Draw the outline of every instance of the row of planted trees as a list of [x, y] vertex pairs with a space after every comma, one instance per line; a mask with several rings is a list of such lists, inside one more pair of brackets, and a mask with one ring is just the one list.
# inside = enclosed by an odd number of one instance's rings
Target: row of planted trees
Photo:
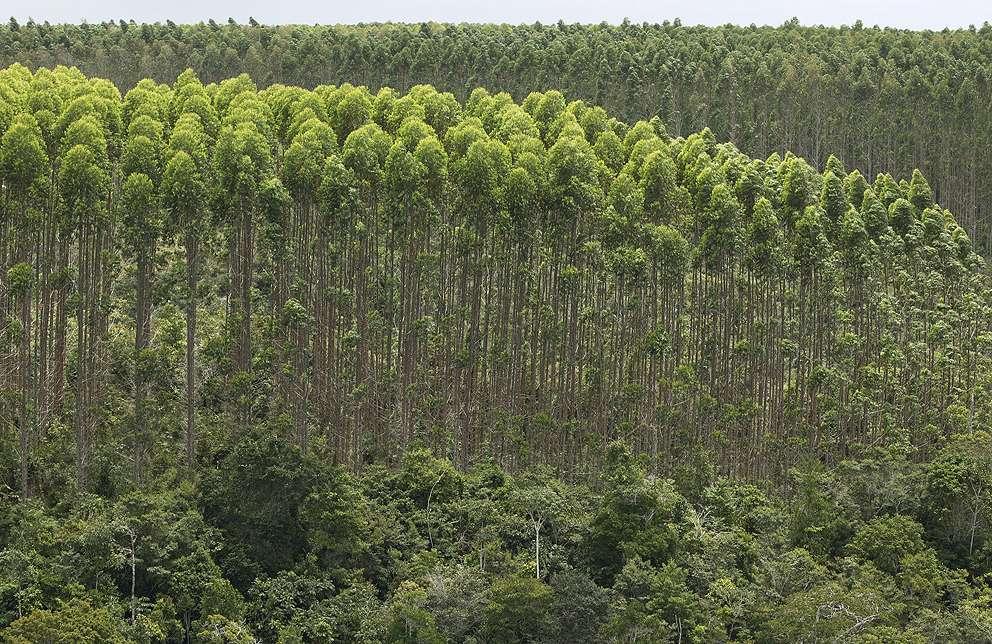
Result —
[[658, 114], [672, 135], [684, 136], [709, 126], [718, 137], [757, 157], [788, 151], [820, 163], [831, 153], [871, 178], [881, 171], [904, 175], [919, 167], [929, 176], [940, 202], [954, 211], [982, 254], [989, 253], [991, 231], [987, 203], [992, 192], [992, 160], [987, 151], [992, 140], [992, 50], [988, 45], [992, 27], [931, 31], [912, 31], [856, 25], [841, 27], [803, 27], [793, 20], [779, 27], [732, 26], [706, 27], [665, 24], [515, 25], [396, 24], [285, 26], [209, 22], [190, 25], [114, 22], [56, 25], [12, 20], [0, 27], [0, 66], [18, 62], [31, 68], [75, 65], [88, 74], [109, 78], [124, 91], [146, 77], [169, 83], [187, 66], [211, 83], [246, 72], [261, 85], [280, 83], [307, 87], [344, 82], [405, 90], [419, 84], [430, 84], [463, 100], [478, 86], [508, 92], [519, 101], [536, 89], [557, 88], [568, 96], [601, 105], [618, 118], [632, 122]]
[[13, 456], [25, 495], [46, 482], [33, 480], [35, 465], [73, 435], [76, 481], [83, 487], [100, 484], [101, 460], [128, 454], [138, 482], [152, 469], [181, 465], [194, 471], [213, 440], [261, 424], [350, 467], [395, 459], [408, 444], [425, 444], [466, 464], [485, 454], [514, 469], [544, 461], [580, 475], [596, 466], [608, 441], [626, 440], [665, 471], [693, 447], [712, 449], [730, 473], [774, 480], [805, 456], [837, 460], [881, 441], [907, 441], [925, 451], [941, 436], [987, 423], [989, 291], [984, 263], [918, 171], [905, 181], [881, 173], [872, 183], [831, 157], [822, 173], [793, 155], [755, 161], [706, 132], [673, 139], [657, 119], [628, 126], [597, 108], [553, 92], [532, 94], [522, 103], [477, 89], [464, 104], [425, 85], [404, 94], [343, 85], [308, 90], [277, 85], [259, 91], [246, 75], [206, 86], [188, 71], [171, 86], [143, 80], [122, 98], [112, 85], [65, 68], [32, 72], [16, 65], [0, 73], [2, 378], [4, 427], [18, 436]]

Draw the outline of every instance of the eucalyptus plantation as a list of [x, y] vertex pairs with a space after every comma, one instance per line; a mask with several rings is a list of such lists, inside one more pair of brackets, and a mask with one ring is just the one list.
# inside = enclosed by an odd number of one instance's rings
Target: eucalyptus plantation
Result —
[[0, 421], [0, 562], [0, 624], [15, 641], [48, 628], [96, 641], [594, 641], [674, 640], [821, 641], [863, 631], [884, 642], [894, 633], [979, 642], [989, 618], [990, 491], [989, 468], [992, 291], [985, 260], [921, 173], [868, 177], [830, 155], [821, 168], [790, 152], [755, 160], [708, 129], [682, 136], [659, 118], [631, 123], [555, 90], [514, 97], [477, 88], [464, 100], [425, 84], [400, 92], [349, 85], [259, 87], [247, 74], [206, 85], [189, 69], [168, 85], [145, 79], [126, 92], [67, 67], [32, 71], [18, 64], [0, 71]]

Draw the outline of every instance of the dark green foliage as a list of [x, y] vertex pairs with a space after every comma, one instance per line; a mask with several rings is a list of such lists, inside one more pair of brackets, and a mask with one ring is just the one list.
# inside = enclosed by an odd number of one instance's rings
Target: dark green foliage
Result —
[[302, 621], [300, 618], [312, 613], [317, 606], [333, 597], [335, 589], [333, 584], [328, 581], [310, 576], [305, 571], [302, 575], [290, 570], [282, 570], [272, 577], [261, 577], [255, 580], [247, 594], [248, 608], [245, 617], [253, 632], [268, 641], [274, 640], [285, 630]]
[[597, 580], [609, 586], [628, 558], [636, 556], [649, 562], [660, 563], [668, 559], [676, 548], [679, 532], [677, 524], [683, 519], [688, 509], [686, 501], [677, 493], [669, 481], [648, 477], [624, 446], [615, 445], [611, 448], [605, 476], [607, 486], [602, 506], [592, 519], [589, 538], [589, 561]]
[[278, 437], [248, 434], [229, 449], [216, 455], [216, 464], [201, 482], [204, 517], [223, 534], [226, 547], [220, 557], [223, 567], [239, 588], [245, 589], [255, 577], [263, 573], [271, 575], [294, 566], [312, 546], [319, 553], [324, 564], [331, 567], [347, 562], [358, 554], [358, 519], [361, 507], [355, 505], [347, 477], [335, 468], [303, 454], [297, 447]]
[[[424, 451], [411, 452], [405, 468], [391, 476], [373, 467], [349, 490], [339, 479], [317, 473], [297, 451], [257, 438], [241, 439], [231, 449], [286, 491], [287, 506], [329, 493], [348, 494], [350, 514], [340, 506], [318, 524], [324, 540], [264, 543], [298, 556], [281, 564], [274, 551], [249, 563], [276, 569], [256, 576], [240, 594], [227, 578], [239, 583], [249, 567], [240, 565], [228, 578], [212, 558], [260, 547], [274, 521], [291, 522], [283, 508], [265, 499], [265, 483], [238, 479], [263, 491], [229, 490], [226, 524], [210, 529], [184, 492], [133, 492], [115, 502], [80, 496], [50, 509], [10, 500], [3, 508], [0, 597], [6, 639], [29, 642], [40, 632], [55, 641], [181, 641], [190, 633], [204, 641], [250, 641], [463, 642], [606, 642], [648, 636], [655, 641], [703, 641], [756, 638], [769, 641], [835, 637], [864, 620], [882, 642], [937, 632], [952, 640], [979, 641], [990, 619], [988, 587], [940, 554], [923, 527], [942, 517], [923, 508], [914, 517], [884, 510], [866, 521], [847, 513], [845, 523], [828, 518], [844, 513], [838, 499], [859, 497], [878, 482], [878, 468], [871, 460], [797, 473], [796, 497], [789, 500], [722, 476], [708, 483], [691, 506], [666, 484], [651, 478], [624, 448], [614, 447], [607, 470], [589, 481], [600, 493], [532, 473], [517, 478], [491, 466], [478, 466], [464, 476]], [[583, 506], [547, 506], [543, 534], [545, 573], [537, 579], [530, 529], [534, 506], [514, 500], [532, 496], [538, 480], [565, 498], [581, 495]], [[885, 498], [900, 499], [918, 477], [942, 464], [907, 464], [909, 478], [890, 480]], [[421, 481], [437, 480], [437, 471], [456, 477], [457, 484], [435, 492], [428, 517]], [[392, 559], [351, 555], [348, 544], [368, 543], [373, 553], [388, 542]], [[205, 508], [217, 501], [217, 488], [204, 483], [195, 494]], [[399, 540], [388, 524], [401, 522], [412, 535]], [[244, 514], [259, 528], [257, 537], [234, 514]], [[135, 578], [134, 622], [131, 618], [131, 561]], [[220, 466], [203, 466], [210, 477], [222, 477]], [[378, 589], [367, 581], [391, 579]], [[790, 536], [803, 547], [791, 550]], [[286, 477], [291, 470], [311, 475]]]
[[553, 589], [554, 597], [551, 612], [554, 635], [551, 641], [578, 644], [596, 642], [600, 640], [603, 627], [608, 620], [611, 592], [599, 586], [584, 572], [572, 569], [565, 569], [552, 574], [548, 582]]
[[816, 465], [811, 465], [793, 473], [795, 484], [795, 507], [790, 528], [790, 535], [794, 544], [804, 548], [817, 555], [828, 556], [835, 555], [850, 537], [853, 529], [853, 521], [847, 499], [843, 489], [833, 474]]

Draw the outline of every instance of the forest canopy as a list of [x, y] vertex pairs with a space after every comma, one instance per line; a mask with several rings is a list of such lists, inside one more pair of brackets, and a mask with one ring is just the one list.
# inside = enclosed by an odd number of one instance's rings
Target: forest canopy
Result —
[[791, 153], [754, 159], [707, 129], [681, 137], [658, 116], [630, 123], [602, 108], [552, 90], [522, 97], [475, 88], [464, 100], [428, 85], [373, 91], [362, 85], [260, 86], [246, 74], [206, 84], [190, 69], [166, 84], [145, 78], [126, 90], [71, 67], [0, 70], [0, 414], [0, 625], [7, 640], [281, 642], [984, 641], [992, 630], [992, 465], [989, 277], [984, 259], [921, 172], [869, 176], [829, 155], [822, 170]]
[[168, 83], [189, 66], [208, 84], [246, 72], [262, 87], [275, 83], [308, 87], [349, 82], [376, 90], [388, 86], [403, 92], [418, 84], [429, 84], [464, 101], [476, 86], [510, 94], [520, 102], [532, 91], [558, 89], [571, 99], [582, 99], [629, 123], [659, 115], [671, 135], [684, 137], [709, 126], [718, 140], [731, 142], [757, 159], [790, 151], [822, 169], [830, 153], [869, 178], [885, 171], [905, 177], [918, 167], [928, 176], [937, 199], [954, 212], [983, 255], [992, 252], [992, 112], [992, 28], [987, 23], [978, 28], [922, 32], [854, 25], [847, 27], [804, 27], [794, 20], [779, 27], [732, 26], [704, 27], [665, 24], [535, 25], [399, 24], [284, 26], [208, 22], [193, 25], [117, 23], [61, 25], [12, 21], [0, 27], [0, 65], [20, 63], [30, 68], [76, 65], [85, 73], [112, 80], [124, 92], [145, 77]]

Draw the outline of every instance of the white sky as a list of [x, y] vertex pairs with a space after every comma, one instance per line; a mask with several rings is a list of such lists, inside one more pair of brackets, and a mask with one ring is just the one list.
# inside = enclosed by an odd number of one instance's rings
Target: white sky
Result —
[[567, 22], [596, 23], [602, 21], [618, 24], [626, 17], [635, 22], [660, 22], [678, 17], [685, 24], [761, 24], [779, 25], [795, 16], [805, 25], [829, 25], [850, 24], [860, 18], [866, 26], [877, 25], [921, 29], [978, 26], [992, 18], [990, 0], [578, 0], [268, 0], [159, 0], [151, 2], [138, 0], [4, 0], [0, 4], [0, 18], [12, 16], [23, 22], [30, 17], [39, 22], [99, 22], [104, 20], [133, 19], [139, 22], [173, 21], [183, 23], [204, 21], [211, 18], [225, 22], [229, 16], [242, 23], [250, 16], [265, 24], [296, 23], [416, 22], [430, 20], [452, 22], [554, 23], [561, 19]]

